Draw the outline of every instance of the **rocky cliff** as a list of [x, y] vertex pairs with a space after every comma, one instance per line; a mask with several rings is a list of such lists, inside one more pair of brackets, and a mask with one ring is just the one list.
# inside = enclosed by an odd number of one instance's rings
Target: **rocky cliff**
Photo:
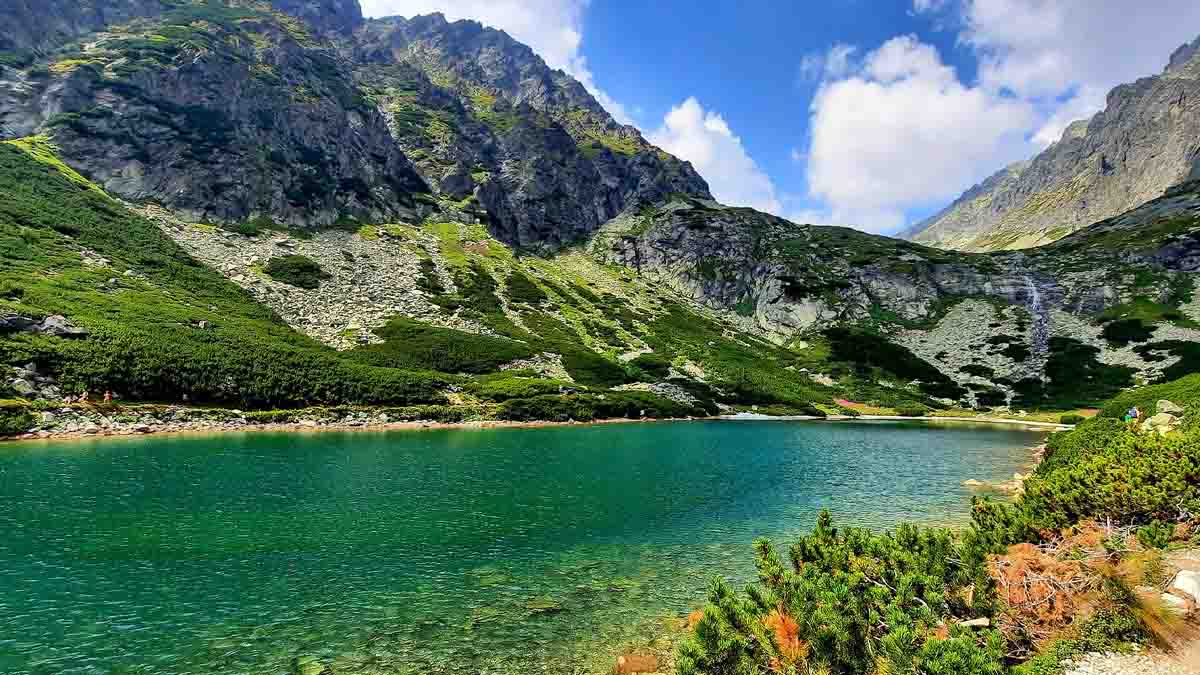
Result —
[[1094, 222], [1119, 214], [1161, 195], [1168, 188], [1190, 177], [1200, 176], [1200, 39], [1175, 51], [1162, 74], [1117, 87], [1109, 93], [1106, 108], [1091, 119], [1070, 124], [1061, 139], [1033, 159], [1010, 166], [970, 190], [944, 210], [911, 229], [906, 235], [914, 241], [938, 247], [977, 251], [1027, 248], [1056, 240]]
[[6, 139], [52, 134], [64, 160], [114, 194], [139, 202], [155, 201], [199, 220], [230, 223], [256, 220], [318, 228], [338, 223], [418, 220], [439, 212], [439, 219], [485, 222], [501, 239], [522, 247], [551, 249], [582, 238], [625, 209], [675, 194], [708, 197], [707, 185], [689, 166], [649, 145], [634, 128], [619, 126], [576, 80], [551, 69], [529, 49], [500, 32], [469, 22], [448, 23], [440, 16], [364, 22], [356, 0], [276, 0], [270, 4], [139, 0], [108, 0], [90, 3], [19, 4], [0, 11], [0, 31], [13, 38], [0, 63], [0, 132]]

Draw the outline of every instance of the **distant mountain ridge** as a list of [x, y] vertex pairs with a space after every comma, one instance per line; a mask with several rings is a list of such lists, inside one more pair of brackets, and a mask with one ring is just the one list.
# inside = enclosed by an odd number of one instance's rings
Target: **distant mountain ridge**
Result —
[[1094, 222], [1112, 217], [1162, 195], [1167, 188], [1200, 175], [1200, 38], [1175, 50], [1162, 74], [1118, 86], [1109, 93], [1106, 108], [1089, 119], [1070, 124], [1060, 140], [1030, 160], [1009, 166], [970, 189], [945, 209], [902, 233], [903, 237], [928, 245], [967, 251], [986, 251], [1027, 248], [1055, 241]]

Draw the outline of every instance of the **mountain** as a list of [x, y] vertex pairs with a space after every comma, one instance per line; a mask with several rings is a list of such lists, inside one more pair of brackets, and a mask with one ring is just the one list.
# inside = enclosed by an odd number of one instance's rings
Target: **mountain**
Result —
[[1184, 184], [1165, 196], [1041, 249], [984, 255], [949, 251], [846, 229], [795, 224], [751, 209], [721, 206], [692, 166], [651, 145], [635, 128], [620, 125], [576, 82], [500, 31], [439, 16], [366, 20], [353, 0], [94, 0], [88, 3], [55, 0], [0, 9], [0, 29], [8, 41], [0, 62], [0, 334], [0, 395], [36, 398], [72, 390], [119, 390], [127, 399], [236, 405], [248, 409], [359, 405], [397, 405], [400, 418], [576, 419], [623, 415], [709, 414], [719, 409], [821, 414], [846, 411], [844, 398], [891, 411], [967, 406], [1062, 409], [1094, 403], [1133, 383], [1199, 369], [1200, 305], [1194, 298], [1200, 182]]
[[902, 236], [927, 245], [969, 251], [984, 251], [1027, 248], [1051, 242], [1099, 220], [1115, 216], [1163, 194], [1166, 189], [1186, 179], [1200, 177], [1200, 38], [1177, 49], [1163, 73], [1114, 88], [1108, 95], [1106, 108], [1090, 119], [1069, 124], [1061, 139], [1031, 160], [1011, 165], [966, 192], [949, 207], [911, 228]]

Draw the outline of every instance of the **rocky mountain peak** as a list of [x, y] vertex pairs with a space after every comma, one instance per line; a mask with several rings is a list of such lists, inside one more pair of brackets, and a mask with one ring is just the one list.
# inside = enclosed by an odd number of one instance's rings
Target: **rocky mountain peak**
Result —
[[1166, 189], [1190, 177], [1200, 175], [1200, 43], [1200, 38], [1175, 50], [1164, 73], [1117, 86], [1107, 96], [1105, 108], [1089, 120], [1072, 122], [1059, 140], [1034, 157], [1020, 173], [1005, 170], [964, 194], [961, 198], [905, 235], [922, 244], [968, 251], [986, 251], [1027, 248], [1053, 242], [1092, 223], [1112, 217], [1162, 195]]
[[1166, 68], [1166, 72], [1177, 72], [1194, 69], [1200, 59], [1196, 58], [1200, 55], [1200, 37], [1198, 37], [1193, 42], [1182, 45], [1171, 55], [1169, 62]]

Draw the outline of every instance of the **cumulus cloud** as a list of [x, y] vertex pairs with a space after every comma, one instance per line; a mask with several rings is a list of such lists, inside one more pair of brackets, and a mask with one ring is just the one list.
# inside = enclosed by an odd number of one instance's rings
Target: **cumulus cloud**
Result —
[[1011, 161], [1022, 159], [1059, 140], [1070, 122], [1088, 118], [1103, 108], [1109, 88], [1160, 71], [1173, 48], [1194, 38], [1200, 23], [1200, 4], [1192, 0], [1152, 0], [1131, 8], [1128, 0], [912, 0], [912, 12], [933, 19], [938, 28], [954, 27], [960, 44], [974, 52], [979, 64], [977, 76], [967, 81], [943, 62], [936, 48], [910, 36], [895, 37], [860, 59], [846, 58], [847, 72], [841, 75], [825, 70], [826, 57], [808, 57], [802, 64], [802, 72], [818, 73], [824, 81], [811, 107], [811, 147], [806, 156], [810, 196], [824, 203], [826, 221], [851, 223], [875, 231], [889, 231], [904, 223], [907, 211], [939, 206]]
[[914, 0], [914, 11], [956, 14], [962, 28], [959, 39], [974, 50], [979, 60], [979, 84], [993, 91], [1004, 91], [1037, 104], [1046, 117], [1044, 125], [1033, 133], [1034, 141], [1041, 147], [1057, 140], [1070, 121], [1086, 118], [1103, 108], [1106, 94], [1113, 86], [1161, 71], [1172, 49], [1195, 38], [1200, 24], [1200, 4], [1192, 0], [1149, 0], [1133, 6], [1126, 0], [970, 0], [944, 1]]
[[828, 206], [828, 221], [848, 223], [876, 232], [894, 231], [905, 223], [905, 211], [954, 198], [961, 190], [1023, 154], [1024, 136], [1036, 117], [1031, 105], [961, 83], [953, 69], [943, 63], [936, 49], [910, 35], [891, 39], [865, 57], [860, 69], [850, 76], [823, 84], [812, 105], [811, 130], [812, 142], [808, 157], [808, 178], [810, 194]]
[[583, 38], [583, 19], [589, 0], [362, 0], [363, 11], [367, 16], [376, 17], [399, 15], [408, 17], [440, 12], [450, 21], [471, 19], [506, 32], [515, 39], [531, 47], [550, 67], [563, 70], [577, 79], [617, 121], [623, 124], [633, 124], [633, 119], [627, 107], [614, 100], [598, 86], [581, 50]]
[[649, 141], [682, 159], [691, 162], [696, 169], [709, 183], [714, 196], [723, 203], [738, 206], [747, 206], [778, 215], [783, 211], [783, 206], [771, 179], [748, 154], [741, 141], [718, 112], [707, 110], [693, 97], [674, 107], [666, 115], [661, 126], [649, 134]]

